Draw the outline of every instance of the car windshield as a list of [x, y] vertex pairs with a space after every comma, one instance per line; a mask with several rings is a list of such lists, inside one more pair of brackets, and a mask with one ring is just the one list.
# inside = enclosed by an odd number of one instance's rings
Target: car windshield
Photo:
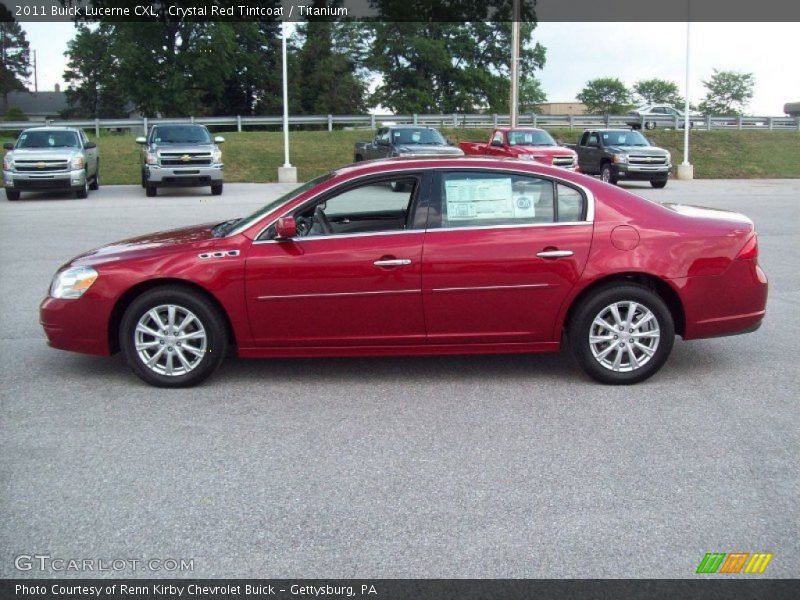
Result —
[[151, 137], [152, 143], [171, 144], [210, 144], [211, 140], [210, 136], [206, 128], [201, 126], [179, 125], [172, 126], [155, 126]]
[[415, 144], [426, 145], [446, 145], [446, 141], [438, 131], [432, 129], [420, 128], [411, 128], [407, 129], [395, 129], [391, 131], [393, 145], [411, 145]]
[[605, 146], [648, 146], [650, 145], [645, 137], [641, 133], [634, 131], [621, 130], [619, 131], [608, 131], [602, 132], [603, 141]]
[[556, 142], [546, 131], [540, 130], [512, 130], [508, 132], [508, 144], [511, 146], [557, 146]]
[[48, 148], [71, 147], [75, 148], [80, 147], [79, 137], [75, 131], [28, 131], [21, 134], [17, 143], [17, 148]]
[[255, 212], [244, 218], [223, 222], [214, 227], [213, 234], [217, 237], [222, 237], [235, 228], [240, 230], [248, 227], [280, 206], [289, 202], [319, 184], [333, 177], [336, 172], [330, 172], [313, 179], [270, 202]]

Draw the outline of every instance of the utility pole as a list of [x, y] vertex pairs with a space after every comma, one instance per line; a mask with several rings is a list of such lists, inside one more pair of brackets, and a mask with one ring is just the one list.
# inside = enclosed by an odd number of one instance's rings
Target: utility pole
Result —
[[518, 73], [519, 61], [520, 27], [520, 0], [513, 0], [512, 19], [511, 58], [510, 73], [511, 82], [510, 97], [510, 127], [517, 127], [519, 71]]
[[281, 24], [282, 38], [282, 68], [283, 90], [283, 122], [284, 144], [284, 156], [285, 160], [283, 166], [278, 168], [278, 181], [282, 183], [297, 183], [297, 169], [290, 164], [289, 153], [288, 92], [287, 57], [287, 24], [284, 20]]
[[36, 51], [34, 48], [33, 53], [33, 60], [34, 82], [34, 91], [38, 93], [38, 81], [37, 58]]
[[693, 179], [693, 166], [689, 161], [689, 131], [691, 126], [689, 97], [690, 75], [690, 47], [691, 27], [690, 6], [691, 0], [687, 0], [686, 46], [685, 85], [684, 124], [683, 155], [683, 162], [677, 166], [677, 178], [689, 180]]

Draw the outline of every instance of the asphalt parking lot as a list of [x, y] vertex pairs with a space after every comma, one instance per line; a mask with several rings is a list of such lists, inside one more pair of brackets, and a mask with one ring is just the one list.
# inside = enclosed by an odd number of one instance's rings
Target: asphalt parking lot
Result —
[[[761, 262], [771, 282], [767, 319], [756, 334], [677, 344], [665, 368], [651, 380], [633, 387], [604, 387], [590, 381], [563, 355], [526, 356], [228, 361], [205, 386], [186, 390], [155, 390], [137, 379], [119, 358], [95, 358], [48, 349], [38, 322], [38, 306], [57, 267], [78, 252], [130, 235], [244, 215], [288, 188], [277, 184], [228, 184], [222, 197], [182, 190], [147, 199], [139, 186], [104, 187], [86, 200], [34, 198], [0, 203], [0, 482], [0, 576], [389, 577], [691, 578], [705, 552], [773, 552], [766, 577], [800, 577], [800, 413], [797, 402], [800, 287], [799, 238], [800, 181], [794, 180], [672, 182], [662, 191], [638, 184], [622, 184], [648, 198], [734, 209], [753, 218], [760, 233]], [[193, 572], [19, 572], [13, 557], [38, 553], [66, 559], [194, 559]]]

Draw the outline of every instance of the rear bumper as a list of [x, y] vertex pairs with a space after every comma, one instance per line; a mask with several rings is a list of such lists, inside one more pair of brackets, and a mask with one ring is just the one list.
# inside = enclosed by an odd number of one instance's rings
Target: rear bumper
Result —
[[223, 165], [180, 167], [163, 167], [149, 164], [146, 168], [146, 179], [148, 183], [161, 187], [179, 187], [206, 186], [223, 182]]
[[8, 171], [3, 171], [3, 177], [5, 188], [21, 191], [54, 190], [67, 190], [83, 188], [86, 182], [86, 172], [82, 169], [77, 170], [43, 173], [24, 173]]
[[686, 321], [684, 339], [695, 339], [733, 335], [751, 332], [759, 328], [765, 315], [768, 292], [767, 276], [755, 260], [735, 260], [721, 276], [698, 276], [673, 281], [678, 285], [684, 308]]

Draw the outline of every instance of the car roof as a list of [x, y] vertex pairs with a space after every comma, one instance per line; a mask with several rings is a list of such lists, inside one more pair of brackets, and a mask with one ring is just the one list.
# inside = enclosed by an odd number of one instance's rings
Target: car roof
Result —
[[37, 126], [24, 129], [23, 132], [34, 131], [54, 131], [52, 132], [61, 131], [69, 131], [77, 133], [81, 131], [79, 128], [66, 126]]
[[432, 155], [426, 156], [412, 155], [407, 157], [396, 157], [362, 161], [341, 167], [332, 172], [337, 176], [356, 176], [362, 174], [389, 172], [394, 169], [411, 170], [415, 169], [448, 168], [458, 169], [471, 168], [494, 168], [502, 170], [516, 170], [545, 175], [570, 180], [573, 173], [562, 168], [536, 162], [507, 157], [455, 156], [444, 157]]
[[498, 126], [493, 128], [494, 130], [507, 132], [510, 131], [518, 131], [522, 130], [527, 131], [545, 131], [541, 128], [530, 126], [518, 126], [514, 127], [506, 126]]

